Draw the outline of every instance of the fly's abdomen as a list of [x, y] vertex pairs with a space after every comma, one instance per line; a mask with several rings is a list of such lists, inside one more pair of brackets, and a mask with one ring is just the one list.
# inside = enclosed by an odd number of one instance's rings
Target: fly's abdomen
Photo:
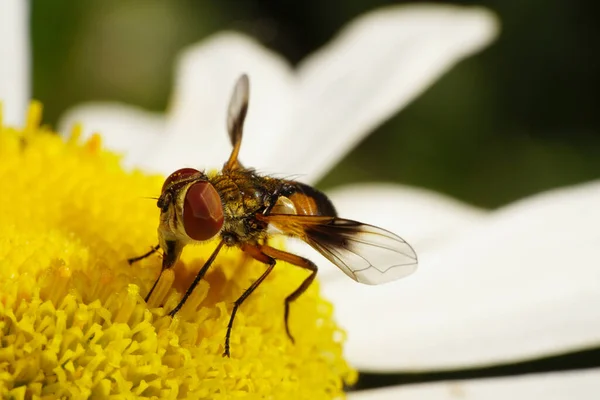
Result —
[[286, 197], [292, 202], [295, 209], [295, 214], [300, 215], [329, 216], [337, 216], [337, 213], [333, 204], [325, 194], [308, 185], [297, 182], [293, 182], [289, 190], [286, 194]]

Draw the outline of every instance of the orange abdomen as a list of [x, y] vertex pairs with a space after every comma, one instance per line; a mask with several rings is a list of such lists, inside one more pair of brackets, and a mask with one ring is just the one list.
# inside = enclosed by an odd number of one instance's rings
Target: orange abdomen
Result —
[[297, 215], [331, 216], [337, 216], [337, 213], [332, 203], [325, 194], [305, 184], [294, 182], [293, 185], [293, 193], [286, 195], [294, 205]]

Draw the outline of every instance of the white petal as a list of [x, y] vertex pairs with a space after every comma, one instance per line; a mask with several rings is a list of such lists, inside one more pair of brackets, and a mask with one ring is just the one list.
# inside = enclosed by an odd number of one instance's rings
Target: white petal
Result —
[[445, 241], [471, 229], [480, 222], [482, 217], [487, 215], [486, 211], [432, 191], [413, 187], [389, 184], [358, 184], [345, 186], [332, 190], [327, 193], [334, 204], [340, 216], [388, 229], [401, 236], [406, 240], [418, 251], [422, 249], [430, 249]]
[[597, 400], [600, 394], [600, 369], [562, 372], [487, 379], [456, 381], [404, 386], [350, 393], [347, 396], [349, 400], [439, 400], [450, 399], [473, 400], [497, 400], [516, 399], [531, 400], [535, 399], [554, 400], [574, 399], [581, 400]]
[[305, 61], [299, 69], [300, 91], [295, 119], [293, 151], [280, 158], [282, 172], [301, 173], [304, 181], [315, 182], [367, 134], [429, 87], [435, 80], [462, 59], [476, 52], [489, 43], [497, 34], [497, 22], [493, 14], [485, 9], [434, 5], [410, 5], [385, 8], [364, 15], [344, 29], [335, 40]]
[[58, 125], [58, 131], [65, 135], [69, 135], [75, 124], [81, 124], [83, 129], [82, 136], [85, 140], [95, 133], [100, 133], [107, 148], [124, 154], [124, 165], [128, 167], [142, 167], [149, 171], [157, 171], [152, 161], [153, 157], [149, 157], [159, 146], [160, 141], [165, 138], [166, 121], [162, 115], [154, 113], [135, 107], [122, 104], [108, 103], [91, 103], [78, 106], [67, 111], [62, 117]]
[[1, 0], [0, 5], [0, 105], [2, 109], [2, 123], [16, 126], [21, 125], [24, 121], [28, 102], [30, 98], [30, 86], [29, 82], [30, 70], [29, 29], [28, 25], [29, 19], [29, 9], [28, 2], [23, 0]]
[[168, 129], [170, 137], [164, 154], [171, 154], [171, 158], [161, 158], [161, 168], [167, 170], [187, 166], [221, 168], [232, 150], [225, 124], [228, 103], [236, 80], [244, 72], [250, 76], [250, 105], [244, 133], [244, 142], [241, 149], [240, 159], [243, 164], [261, 169], [268, 166], [265, 161], [273, 150], [271, 144], [274, 136], [287, 134], [289, 128], [293, 81], [290, 68], [283, 59], [249, 38], [239, 34], [226, 33], [216, 35], [185, 51], [179, 63]]
[[361, 369], [382, 371], [451, 369], [495, 364], [566, 352], [600, 344], [600, 312], [595, 305], [600, 304], [600, 229], [600, 181], [589, 184], [553, 191], [527, 199], [496, 212], [488, 220], [467, 234], [432, 251], [419, 254], [419, 271], [404, 280], [379, 287], [369, 287], [341, 281], [324, 286], [324, 292], [335, 304], [340, 324], [350, 332], [347, 351], [350, 361]]
[[[405, 239], [419, 254], [426, 249], [430, 250], [448, 240], [454, 239], [473, 228], [487, 215], [486, 211], [432, 191], [405, 186], [388, 184], [357, 184], [344, 186], [327, 192], [327, 194], [334, 204], [340, 217], [351, 219], [388, 229]], [[332, 266], [325, 258], [293, 248], [319, 264], [319, 280], [326, 283], [332, 280], [346, 280], [345, 275]]]

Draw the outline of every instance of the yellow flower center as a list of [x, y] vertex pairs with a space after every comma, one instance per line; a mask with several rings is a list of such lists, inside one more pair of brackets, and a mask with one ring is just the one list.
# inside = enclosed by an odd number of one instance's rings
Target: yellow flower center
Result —
[[355, 382], [356, 374], [341, 357], [344, 334], [333, 321], [331, 304], [321, 298], [316, 283], [290, 307], [290, 328], [297, 342], [293, 345], [286, 335], [283, 318], [284, 300], [300, 283], [307, 272], [280, 262], [267, 280], [250, 296], [237, 313], [231, 339], [231, 358], [222, 357], [225, 334], [234, 301], [264, 270], [266, 266], [246, 258], [237, 249], [223, 252], [175, 319], [167, 316], [213, 249], [211, 245], [187, 248], [175, 269], [164, 274], [148, 305], [142, 300], [161, 269], [160, 256], [154, 255], [131, 266], [125, 260], [146, 253], [157, 241], [158, 209], [155, 201], [146, 198], [158, 196], [164, 178], [121, 169], [118, 156], [102, 149], [99, 135], [81, 145], [77, 129], [67, 142], [40, 124], [41, 105], [33, 103], [24, 129], [13, 129], [0, 124], [0, 342], [0, 393], [7, 398], [106, 398], [213, 399], [247, 395], [258, 398], [313, 399], [343, 397], [343, 385]]

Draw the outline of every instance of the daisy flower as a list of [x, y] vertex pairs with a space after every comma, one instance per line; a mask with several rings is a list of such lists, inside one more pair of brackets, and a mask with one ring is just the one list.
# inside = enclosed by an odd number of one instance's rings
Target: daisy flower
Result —
[[[242, 308], [234, 330], [232, 359], [222, 359], [222, 340], [233, 300], [259, 273], [260, 266], [243, 264], [238, 253], [225, 253], [175, 320], [166, 316], [210, 251], [202, 248], [188, 249], [176, 271], [161, 278], [156, 304], [145, 304], [142, 298], [161, 266], [154, 257], [132, 268], [124, 260], [156, 242], [157, 209], [140, 197], [157, 195], [164, 175], [184, 166], [213, 168], [222, 165], [229, 150], [223, 118], [232, 84], [241, 71], [251, 75], [253, 90], [241, 160], [265, 173], [300, 174], [303, 182], [313, 183], [367, 133], [425, 89], [440, 74], [493, 39], [497, 29], [493, 15], [483, 9], [440, 6], [393, 7], [366, 14], [346, 27], [337, 38], [293, 70], [285, 61], [248, 38], [234, 33], [219, 34], [185, 51], [179, 61], [177, 79], [168, 112], [163, 116], [125, 105], [99, 104], [82, 106], [65, 115], [61, 130], [71, 135], [63, 141], [39, 125], [41, 108], [35, 102], [22, 126], [18, 120], [28, 98], [26, 72], [20, 76], [10, 71], [27, 71], [27, 41], [23, 2], [12, 0], [2, 3], [4, 17], [0, 51], [12, 65], [0, 75], [0, 96], [6, 103], [0, 135], [0, 173], [8, 189], [1, 194], [2, 309], [1, 391], [20, 398], [49, 396], [146, 398], [212, 398], [243, 394], [289, 398], [334, 398], [342, 396], [343, 384], [352, 385], [357, 375], [341, 355], [346, 336], [334, 320], [349, 331], [345, 358], [362, 370], [384, 371], [448, 369], [528, 358], [597, 344], [600, 338], [597, 314], [585, 304], [598, 302], [598, 280], [591, 243], [597, 238], [587, 224], [598, 216], [589, 211], [599, 192], [596, 184], [544, 194], [489, 213], [427, 191], [396, 186], [346, 187], [330, 193], [342, 215], [385, 227], [403, 235], [421, 253], [421, 271], [405, 281], [370, 289], [355, 284], [320, 260], [323, 279], [295, 304], [292, 328], [300, 340], [293, 346], [284, 334], [281, 301], [303, 274], [282, 264], [269, 281]], [[520, 392], [523, 396], [589, 393], [599, 376], [597, 371], [584, 374], [556, 374], [552, 376], [432, 385], [355, 394], [355, 398], [444, 397], [457, 394], [484, 396]], [[105, 150], [95, 132], [101, 132], [105, 146], [124, 155], [122, 159]], [[510, 250], [493, 251], [500, 240]], [[72, 127], [74, 121], [83, 122], [84, 131]], [[335, 309], [321, 295], [334, 301]]]

